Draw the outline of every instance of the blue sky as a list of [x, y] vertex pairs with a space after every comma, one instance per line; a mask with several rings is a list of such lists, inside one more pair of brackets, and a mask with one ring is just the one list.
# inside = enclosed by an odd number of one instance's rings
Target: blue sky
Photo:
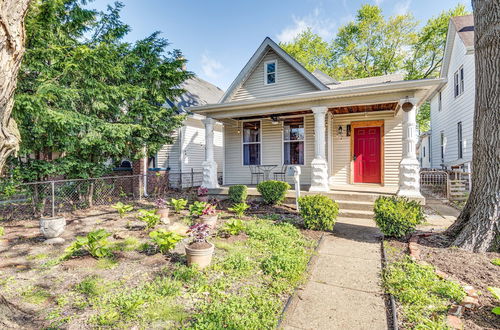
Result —
[[[125, 6], [122, 11], [122, 20], [131, 26], [132, 30], [127, 37], [127, 41], [134, 41], [144, 37], [157, 30], [172, 43], [171, 47], [180, 49], [188, 60], [188, 70], [193, 71], [202, 78], [224, 89], [228, 87], [266, 36], [270, 37], [277, 42], [290, 40], [301, 31], [308, 27], [328, 40], [334, 37], [339, 27], [352, 20], [358, 8], [364, 3], [375, 3], [381, 6], [386, 16], [409, 11], [423, 24], [429, 18], [460, 3], [464, 4], [471, 10], [470, 1], [448, 0], [382, 0], [362, 1], [340, 0], [272, 0], [262, 1], [222, 0], [121, 0]], [[88, 6], [103, 10], [113, 0], [96, 0]]]

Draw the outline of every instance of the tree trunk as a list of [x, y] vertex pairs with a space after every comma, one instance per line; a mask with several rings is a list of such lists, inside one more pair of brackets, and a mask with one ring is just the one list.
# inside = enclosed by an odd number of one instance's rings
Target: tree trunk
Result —
[[476, 92], [475, 99], [473, 155], [472, 166], [473, 173], [471, 194], [464, 208], [455, 223], [447, 230], [455, 238], [452, 244], [470, 251], [481, 252], [498, 250], [500, 245], [500, 27], [500, 3], [496, 0], [473, 0], [474, 13]]
[[24, 20], [30, 0], [0, 0], [0, 173], [2, 172], [8, 156], [18, 150], [20, 139], [19, 132], [15, 121], [11, 118], [11, 114], [14, 102], [14, 94], [16, 87], [18, 73], [24, 51], [25, 32], [24, 27]]

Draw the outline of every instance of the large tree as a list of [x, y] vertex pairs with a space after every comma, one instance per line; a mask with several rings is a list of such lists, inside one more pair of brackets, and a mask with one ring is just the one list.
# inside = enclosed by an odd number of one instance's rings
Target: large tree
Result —
[[498, 251], [500, 246], [500, 86], [500, 2], [496, 0], [473, 0], [475, 39], [474, 43], [475, 55], [476, 89], [473, 139], [474, 137], [472, 166], [474, 173], [472, 180], [472, 190], [465, 206], [455, 223], [447, 230], [454, 238], [453, 245], [458, 246], [471, 251], [480, 252], [491, 250]]
[[7, 159], [10, 155], [18, 150], [20, 138], [16, 123], [11, 117], [12, 110], [14, 102], [13, 97], [16, 88], [17, 76], [24, 52], [25, 33], [24, 30], [24, 20], [30, 0], [2, 0], [0, 3], [0, 174], [2, 172]]
[[174, 99], [183, 92], [178, 86], [192, 74], [181, 69], [185, 60], [179, 50], [165, 51], [169, 43], [156, 32], [145, 38], [134, 43], [123, 42], [123, 38], [129, 32], [129, 27], [120, 21], [120, 3], [110, 6], [106, 12], [100, 12], [86, 8], [83, 0], [34, 1], [26, 19], [27, 42], [25, 58], [20, 72], [13, 114], [17, 121], [23, 138], [17, 164], [25, 180], [41, 180], [49, 175], [63, 174], [69, 177], [89, 177], [104, 174], [108, 159], [139, 158], [145, 145], [150, 153], [156, 152], [163, 144], [171, 142], [171, 132], [181, 124], [183, 117], [176, 115], [175, 110], [163, 106], [167, 99]]

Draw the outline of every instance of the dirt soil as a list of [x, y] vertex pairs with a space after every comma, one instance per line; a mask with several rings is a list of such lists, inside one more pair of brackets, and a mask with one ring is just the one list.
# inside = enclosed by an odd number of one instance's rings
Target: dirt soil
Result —
[[450, 243], [447, 237], [442, 235], [434, 235], [427, 238], [420, 238], [419, 243], [421, 250], [421, 256], [424, 261], [428, 262], [458, 281], [462, 284], [466, 285], [470, 285], [480, 292], [479, 297], [480, 307], [472, 311], [467, 311], [464, 315], [465, 325], [465, 329], [500, 329], [500, 316], [494, 315], [491, 311], [492, 308], [500, 305], [499, 301], [495, 299], [486, 287], [500, 287], [500, 266], [493, 265], [491, 262], [494, 258], [500, 258], [500, 253], [471, 253], [458, 248], [446, 248]]
[[[163, 255], [154, 251], [118, 251], [114, 253], [114, 262], [110, 263], [87, 256], [69, 259], [58, 264], [46, 266], [64, 254], [64, 249], [72, 243], [76, 236], [83, 236], [93, 230], [103, 228], [113, 234], [107, 239], [112, 243], [122, 242], [128, 238], [135, 238], [139, 243], [150, 242], [148, 231], [144, 230], [144, 223], [138, 220], [136, 210], [141, 208], [152, 209], [155, 205], [151, 202], [143, 201], [139, 203], [131, 203], [135, 206], [133, 213], [120, 218], [115, 210], [108, 206], [96, 207], [89, 210], [78, 211], [65, 215], [67, 223], [64, 233], [60, 236], [66, 240], [63, 245], [49, 245], [44, 243], [45, 238], [40, 234], [38, 221], [34, 219], [2, 223], [6, 233], [0, 240], [0, 328], [40, 329], [51, 325], [46, 319], [58, 297], [69, 291], [89, 275], [97, 275], [105, 280], [114, 281], [118, 279], [127, 279], [127, 285], [136, 285], [142, 281], [151, 279], [172, 262], [185, 262], [184, 245], [178, 244], [176, 249], [167, 255]], [[255, 216], [269, 216], [278, 221], [285, 221], [300, 223], [300, 219], [292, 207], [284, 205], [274, 207], [253, 203], [246, 220], [250, 220]], [[169, 214], [170, 222], [189, 224], [188, 212], [184, 211], [180, 214]], [[89, 316], [83, 312], [78, 318], [73, 320], [68, 326], [77, 329], [85, 326], [84, 322]], [[245, 233], [235, 236], [217, 238], [230, 243], [248, 238]], [[47, 295], [38, 301], [28, 299], [34, 288]], [[218, 227], [234, 216], [229, 212], [223, 211], [219, 217]], [[306, 236], [318, 240], [322, 232], [303, 230]], [[218, 209], [224, 210], [230, 203], [222, 202]], [[162, 225], [156, 228], [166, 227]]]

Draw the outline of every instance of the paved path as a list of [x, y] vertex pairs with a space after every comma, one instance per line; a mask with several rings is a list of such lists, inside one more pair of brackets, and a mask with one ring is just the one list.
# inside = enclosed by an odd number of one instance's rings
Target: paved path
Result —
[[357, 219], [339, 219], [334, 229], [334, 233], [325, 236], [319, 249], [319, 253], [312, 267], [310, 279], [299, 292], [288, 310], [283, 323], [283, 328], [288, 330], [299, 329], [387, 329], [386, 309], [383, 294], [383, 290], [380, 285], [381, 257], [380, 242], [381, 234], [374, 226], [373, 220]]
[[444, 230], [450, 226], [454, 222], [458, 216], [460, 212], [456, 209], [446, 204], [441, 200], [430, 197], [426, 197], [426, 207], [432, 209], [432, 214], [426, 216], [426, 224], [418, 226], [418, 230], [429, 231]]

